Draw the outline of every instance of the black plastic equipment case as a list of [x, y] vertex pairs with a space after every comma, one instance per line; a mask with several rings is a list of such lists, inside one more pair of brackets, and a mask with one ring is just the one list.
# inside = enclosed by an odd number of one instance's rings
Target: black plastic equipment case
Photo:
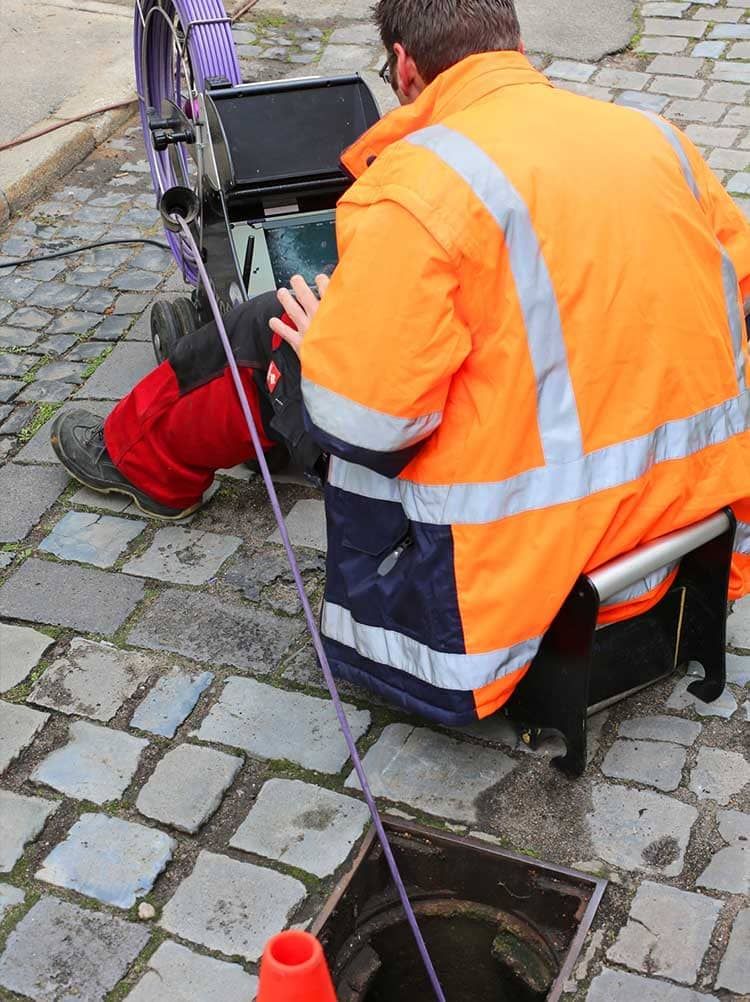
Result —
[[226, 311], [246, 298], [247, 290], [233, 229], [236, 225], [252, 224], [285, 212], [302, 214], [332, 209], [353, 181], [340, 164], [341, 153], [380, 118], [374, 97], [362, 77], [354, 75], [332, 78], [315, 78], [230, 86], [218, 85], [206, 91], [205, 107], [210, 145], [203, 188], [201, 248], [222, 309]]

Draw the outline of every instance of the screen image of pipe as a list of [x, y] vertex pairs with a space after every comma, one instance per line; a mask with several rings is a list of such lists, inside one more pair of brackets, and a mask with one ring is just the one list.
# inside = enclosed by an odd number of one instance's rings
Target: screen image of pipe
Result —
[[257, 1002], [337, 1002], [328, 966], [319, 941], [308, 932], [291, 930], [274, 936], [266, 945], [260, 965], [260, 984]]

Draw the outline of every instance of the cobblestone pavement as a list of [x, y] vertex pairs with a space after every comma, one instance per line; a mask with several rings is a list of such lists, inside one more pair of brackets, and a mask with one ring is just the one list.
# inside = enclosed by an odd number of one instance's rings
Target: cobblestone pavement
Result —
[[[254, 996], [258, 958], [266, 937], [289, 923], [305, 923], [316, 913], [362, 836], [367, 820], [304, 629], [261, 485], [239, 470], [221, 476], [212, 503], [185, 525], [164, 528], [145, 519], [123, 500], [91, 495], [67, 480], [49, 448], [49, 421], [59, 408], [82, 402], [102, 414], [153, 364], [148, 337], [148, 305], [182, 290], [168, 256], [154, 247], [92, 250], [60, 261], [18, 267], [0, 277], [0, 616], [0, 999], [247, 1002]], [[693, 1002], [750, 996], [750, 768], [747, 755], [750, 706], [750, 600], [743, 601], [729, 618], [730, 683], [722, 700], [710, 707], [693, 701], [682, 678], [663, 683], [592, 720], [595, 741], [587, 774], [577, 782], [565, 781], [548, 765], [554, 742], [530, 754], [499, 718], [456, 734], [428, 728], [345, 686], [349, 716], [381, 802], [429, 824], [474, 834], [538, 857], [605, 875], [612, 880], [566, 997], [587, 1002]], [[746, 210], [750, 205], [750, 19], [744, 2], [649, 2], [641, 5], [638, 36], [629, 50], [592, 64], [533, 56], [558, 84], [600, 98], [663, 112], [686, 128]], [[67, 180], [0, 235], [0, 254], [12, 259], [73, 242], [159, 234], [138, 130], [132, 126], [92, 155]], [[236, 31], [246, 77], [364, 68], [380, 98], [390, 101], [373, 71], [382, 57], [361, 0], [319, 0], [313, 24], [296, 21], [264, 0]], [[280, 487], [313, 596], [322, 590], [322, 503], [306, 489], [287, 484]]]

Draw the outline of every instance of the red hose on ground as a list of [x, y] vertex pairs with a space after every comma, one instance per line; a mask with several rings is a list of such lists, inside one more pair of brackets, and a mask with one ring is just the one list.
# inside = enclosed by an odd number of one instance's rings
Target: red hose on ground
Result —
[[137, 99], [135, 95], [131, 99], [108, 105], [58, 122], [34, 133], [27, 134], [0, 145], [0, 153], [44, 136], [65, 126], [79, 122], [96, 115], [126, 107], [135, 104]]
[[[136, 95], [131, 99], [108, 105], [58, 122], [34, 133], [27, 134], [0, 145], [0, 152], [10, 150], [33, 140], [40, 138], [68, 125], [77, 123], [93, 116], [126, 107], [137, 101]], [[258, 0], [246, 0], [230, 14], [230, 22], [234, 23], [257, 4]]]

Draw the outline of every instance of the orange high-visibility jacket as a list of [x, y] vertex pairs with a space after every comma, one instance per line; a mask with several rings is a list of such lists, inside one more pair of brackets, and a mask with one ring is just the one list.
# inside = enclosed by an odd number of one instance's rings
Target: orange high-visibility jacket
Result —
[[[326, 497], [329, 550], [323, 629], [328, 653], [338, 675], [369, 685], [401, 705], [447, 724], [487, 716], [505, 702], [533, 658], [545, 633], [579, 575], [645, 542], [732, 505], [740, 521], [731, 595], [750, 592], [750, 377], [742, 298], [750, 299], [750, 228], [688, 139], [659, 117], [558, 91], [517, 52], [474, 55], [439, 76], [412, 106], [390, 113], [345, 154], [344, 163], [357, 178], [338, 209], [339, 267], [302, 347], [304, 401], [310, 429], [333, 457]], [[660, 595], [669, 582], [669, 567], [614, 601], [616, 615], [626, 617]]]

